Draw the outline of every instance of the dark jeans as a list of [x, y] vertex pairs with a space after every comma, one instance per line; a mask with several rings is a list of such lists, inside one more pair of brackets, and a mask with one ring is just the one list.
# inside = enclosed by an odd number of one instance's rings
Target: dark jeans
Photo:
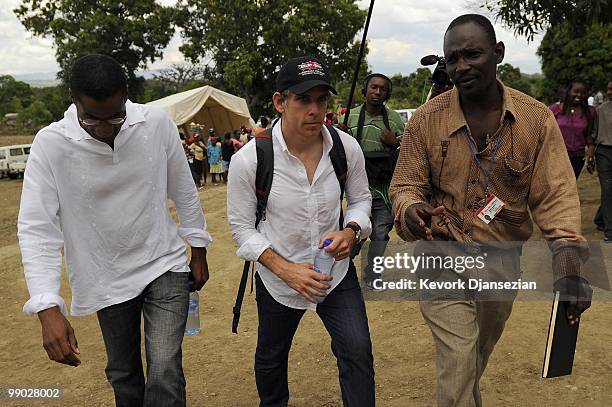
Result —
[[394, 218], [390, 208], [388, 208], [383, 199], [379, 197], [373, 197], [371, 214], [372, 232], [370, 236], [370, 242], [367, 257], [367, 264], [364, 270], [364, 281], [372, 281], [378, 277], [373, 271], [373, 259], [379, 256], [383, 256], [388, 242], [390, 238], [389, 234], [393, 227], [394, 223]]
[[[375, 406], [375, 393], [372, 349], [365, 306], [354, 266], [351, 262], [348, 272], [342, 282], [317, 307], [317, 312], [332, 339], [331, 346], [333, 353], [336, 357], [339, 371], [339, 380], [344, 406]], [[293, 337], [305, 310], [294, 309], [280, 304], [269, 294], [259, 276], [256, 274], [256, 294], [259, 322], [257, 346], [255, 356], [255, 376], [261, 407], [286, 407], [289, 398], [288, 379], [288, 357]]]
[[200, 185], [200, 181], [202, 176], [203, 166], [203, 161], [194, 159], [191, 168], [192, 172], [192, 176], [197, 187], [201, 186]]
[[[104, 308], [97, 313], [106, 349], [108, 361], [106, 369], [106, 375], [114, 390], [116, 406], [186, 406], [185, 381], [182, 366], [182, 344], [188, 309], [188, 273], [178, 272], [167, 272], [148, 285], [140, 295], [128, 301]], [[141, 312], [144, 316], [144, 327], [147, 368], [147, 379], [145, 384], [141, 354]]]
[[583, 157], [569, 157], [571, 164], [573, 170], [575, 175], [575, 177], [577, 180], [579, 176], [583, 167], [584, 167], [585, 158]]
[[594, 220], [595, 224], [603, 228], [605, 237], [612, 239], [612, 146], [599, 145], [597, 149], [596, 154], [596, 163], [601, 192], [601, 203]]

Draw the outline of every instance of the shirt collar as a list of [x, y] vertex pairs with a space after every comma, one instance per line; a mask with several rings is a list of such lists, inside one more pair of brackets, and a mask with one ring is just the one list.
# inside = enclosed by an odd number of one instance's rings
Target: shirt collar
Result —
[[[467, 122], [461, 107], [459, 93], [456, 87], [449, 91], [450, 93], [451, 91], [449, 109], [449, 120], [448, 135], [449, 137], [457, 133], [457, 131], [463, 128], [467, 128]], [[500, 119], [500, 125], [508, 114], [513, 118], [516, 118], [516, 111], [512, 97], [506, 86], [498, 79], [497, 83], [502, 93], [503, 102], [502, 109], [503, 113]]]
[[[65, 137], [75, 140], [93, 139], [80, 125], [78, 119], [76, 106], [75, 104], [71, 104], [64, 114], [64, 119], [66, 124], [64, 133]], [[147, 121], [139, 105], [127, 100], [126, 103], [126, 121], [122, 126], [120, 132], [127, 128], [138, 123]]]

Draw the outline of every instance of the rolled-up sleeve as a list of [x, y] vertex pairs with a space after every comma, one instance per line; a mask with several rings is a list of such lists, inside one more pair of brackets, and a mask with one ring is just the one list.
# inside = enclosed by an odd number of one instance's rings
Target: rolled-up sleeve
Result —
[[415, 238], [408, 228], [405, 217], [407, 208], [416, 203], [428, 202], [426, 196], [430, 189], [429, 177], [431, 172], [427, 154], [426, 135], [421, 122], [421, 114], [417, 111], [406, 124], [399, 157], [390, 186], [390, 196], [392, 200], [396, 231], [401, 238], [408, 241], [414, 241]]
[[237, 256], [248, 261], [257, 261], [263, 252], [268, 248], [272, 246], [269, 240], [255, 228], [257, 199], [255, 192], [256, 160], [256, 154], [253, 141], [251, 146], [247, 144], [239, 153], [233, 155], [228, 175], [227, 194], [227, 214], [232, 236], [238, 247]]
[[68, 314], [65, 302], [60, 295], [62, 256], [61, 250], [64, 244], [59, 217], [59, 200], [56, 186], [52, 171], [44, 152], [44, 148], [35, 138], [28, 160], [24, 178], [18, 221], [18, 235], [25, 277], [30, 297], [23, 307], [23, 311], [30, 315], [52, 307], [58, 306], [64, 315]]
[[343, 140], [347, 157], [347, 164], [348, 168], [347, 179], [345, 189], [347, 204], [347, 210], [344, 219], [344, 225], [350, 222], [355, 222], [360, 226], [362, 233], [362, 238], [367, 238], [371, 233], [371, 223], [370, 219], [372, 199], [368, 186], [368, 181], [365, 169], [365, 160], [361, 148], [355, 139], [349, 136]]
[[192, 247], [208, 247], [212, 242], [212, 238], [207, 229], [207, 225], [200, 202], [200, 198], [196, 187], [193, 181], [176, 126], [168, 117], [166, 123], [166, 133], [168, 137], [167, 144], [167, 162], [168, 174], [167, 189], [168, 195], [173, 202], [176, 208], [180, 223], [178, 231], [180, 236]]

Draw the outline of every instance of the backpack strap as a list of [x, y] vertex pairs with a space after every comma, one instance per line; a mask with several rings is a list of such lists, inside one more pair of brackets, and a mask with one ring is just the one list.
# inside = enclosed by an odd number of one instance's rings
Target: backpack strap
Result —
[[[365, 114], [366, 112], [365, 107], [365, 103], [361, 106], [360, 110], [357, 127], [357, 133], [355, 137], [360, 145], [361, 145], [362, 136], [363, 128], [365, 120]], [[385, 128], [390, 130], [390, 124], [389, 122], [387, 108], [383, 105], [381, 112], [382, 117]]]
[[[255, 192], [257, 201], [256, 212], [255, 228], [257, 228], [261, 220], [265, 220], [265, 215], [268, 198], [273, 178], [274, 160], [272, 138], [272, 129], [267, 129], [255, 136], [257, 159], [257, 166], [255, 182]], [[241, 312], [241, 308], [251, 265], [251, 261], [245, 261], [235, 303], [233, 310], [232, 333], [236, 334]]]
[[325, 124], [325, 126], [328, 130], [332, 138], [333, 143], [332, 148], [329, 153], [329, 156], [337, 178], [340, 185], [340, 203], [341, 201], [339, 224], [339, 231], [343, 228], [344, 219], [342, 207], [348, 170], [348, 165], [344, 148], [340, 137], [335, 127]]

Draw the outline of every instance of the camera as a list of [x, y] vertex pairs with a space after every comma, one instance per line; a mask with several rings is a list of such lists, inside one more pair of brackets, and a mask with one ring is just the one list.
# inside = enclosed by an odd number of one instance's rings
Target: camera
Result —
[[446, 70], [446, 63], [444, 58], [436, 55], [431, 54], [424, 57], [420, 60], [421, 65], [426, 66], [437, 64], [432, 74], [431, 79], [434, 85], [440, 89], [444, 89], [452, 86], [450, 79]]

